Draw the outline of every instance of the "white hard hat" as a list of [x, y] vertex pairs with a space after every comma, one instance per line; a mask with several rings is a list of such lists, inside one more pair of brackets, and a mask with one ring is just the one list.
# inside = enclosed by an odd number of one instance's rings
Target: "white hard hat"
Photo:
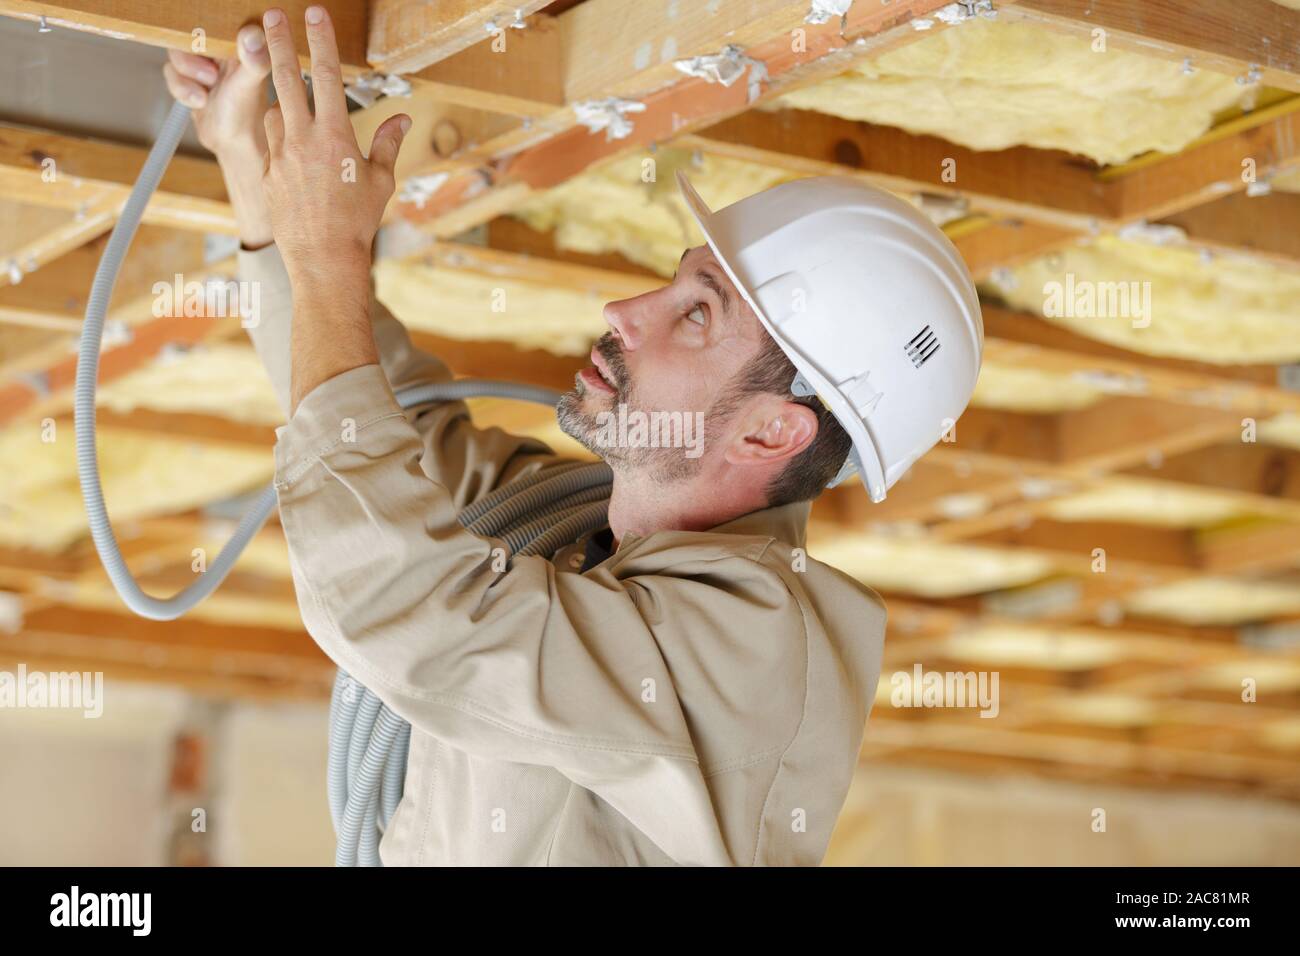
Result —
[[680, 170], [677, 183], [721, 266], [800, 373], [793, 385], [794, 394], [816, 394], [851, 436], [854, 447], [833, 486], [857, 469], [873, 501], [879, 501], [915, 460], [937, 443], [964, 410], [974, 390], [982, 356], [983, 326], [977, 292], [963, 260], [949, 240], [917, 207], [887, 192], [844, 177], [808, 178], [781, 184], [712, 213]]

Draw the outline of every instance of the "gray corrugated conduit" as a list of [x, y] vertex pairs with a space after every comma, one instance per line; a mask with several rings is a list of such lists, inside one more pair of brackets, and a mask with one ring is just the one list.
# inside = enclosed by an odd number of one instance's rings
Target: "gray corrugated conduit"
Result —
[[[261, 492], [215, 560], [191, 585], [167, 599], [147, 595], [134, 579], [119, 548], [104, 504], [96, 454], [95, 397], [104, 321], [119, 270], [148, 203], [189, 123], [190, 111], [178, 102], [172, 107], [114, 227], [94, 277], [79, 346], [74, 395], [76, 454], [81, 488], [92, 539], [110, 581], [128, 608], [149, 620], [175, 620], [216, 590], [274, 509], [277, 497], [273, 486]], [[327, 791], [338, 842], [336, 861], [339, 865], [379, 865], [378, 843], [401, 798], [412, 728], [368, 689], [340, 670], [331, 693]], [[567, 462], [549, 466], [505, 485], [464, 509], [457, 520], [475, 535], [502, 540], [508, 555], [551, 555], [560, 548], [605, 524], [612, 473], [604, 463]], [[401, 408], [475, 397], [502, 397], [554, 406], [560, 395], [549, 389], [507, 382], [464, 379], [409, 387], [394, 392]]]

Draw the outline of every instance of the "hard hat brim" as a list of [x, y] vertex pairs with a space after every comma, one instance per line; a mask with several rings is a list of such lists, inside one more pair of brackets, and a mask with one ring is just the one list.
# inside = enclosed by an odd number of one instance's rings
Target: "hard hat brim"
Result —
[[676, 176], [679, 189], [715, 257], [731, 281], [759, 318], [765, 328], [835, 416], [854, 442], [851, 457], [857, 461], [863, 483], [873, 503], [885, 500], [887, 485], [882, 456], [868, 425], [842, 396], [839, 390], [814, 364], [809, 361], [792, 345], [762, 308], [753, 292], [741, 278], [733, 264], [730, 250], [723, 247], [716, 229], [712, 228], [713, 212], [698, 194], [683, 171], [678, 170]]

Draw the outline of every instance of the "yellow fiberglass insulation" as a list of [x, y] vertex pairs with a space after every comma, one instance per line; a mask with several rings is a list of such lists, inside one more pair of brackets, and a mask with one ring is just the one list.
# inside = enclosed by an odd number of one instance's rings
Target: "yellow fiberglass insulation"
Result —
[[974, 406], [1018, 412], [1049, 414], [1073, 410], [1089, 406], [1103, 397], [1101, 392], [1076, 378], [1038, 369], [1003, 364], [986, 360], [982, 363], [975, 391], [971, 401]]
[[1021, 145], [1068, 150], [1104, 164], [1120, 163], [1149, 150], [1176, 152], [1208, 129], [1216, 113], [1238, 103], [1244, 91], [1231, 77], [1204, 70], [1183, 74], [1179, 63], [1135, 54], [1109, 45], [1105, 52], [1095, 52], [1091, 38], [1058, 34], [1030, 24], [980, 19], [964, 22], [870, 60], [864, 60], [842, 75], [792, 92], [775, 101], [775, 106], [806, 109], [943, 138], [974, 149], [995, 150]]
[[[100, 428], [97, 441], [101, 479], [108, 510], [125, 538], [131, 519], [186, 511], [219, 499], [257, 488], [272, 477], [273, 461], [265, 449], [213, 441], [181, 442], [174, 436], [153, 436], [129, 430]], [[23, 461], [23, 467], [0, 470], [0, 546], [29, 547], [55, 553], [88, 533], [79, 484], [70, 423], [57, 425], [68, 432], [54, 441], [41, 441], [36, 429], [19, 424], [0, 431], [0, 461]]]
[[1300, 168], [1295, 169], [1275, 176], [1269, 181], [1273, 188], [1288, 192], [1300, 192]]
[[1220, 255], [1207, 259], [1191, 248], [1132, 242], [1104, 235], [1091, 243], [1071, 246], [1000, 275], [986, 284], [986, 290], [1002, 297], [1010, 306], [1030, 311], [1081, 334], [1141, 353], [1221, 364], [1300, 362], [1300, 274], [1244, 257]]
[[269, 379], [256, 353], [246, 345], [218, 342], [198, 346], [178, 355], [167, 355], [99, 388], [97, 404], [127, 415], [137, 407], [167, 412], [215, 415], [248, 424], [277, 425], [285, 420]]
[[[560, 248], [587, 253], [619, 252], [626, 258], [666, 276], [673, 275], [683, 249], [705, 241], [680, 197], [675, 176], [676, 169], [684, 170], [705, 202], [714, 210], [797, 176], [788, 172], [741, 161], [702, 156], [696, 165], [690, 151], [667, 148], [651, 153], [639, 152], [604, 164], [528, 200], [516, 213], [532, 228], [544, 231], [555, 230], [555, 241]], [[654, 182], [644, 182], [648, 170], [653, 170]]]
[[593, 292], [531, 282], [507, 276], [491, 277], [450, 269], [440, 269], [420, 261], [379, 260], [374, 271], [378, 298], [410, 329], [458, 339], [479, 340], [506, 340], [523, 349], [542, 348], [561, 355], [583, 355], [589, 351], [592, 341], [608, 328], [602, 316], [605, 299]]
[[1300, 613], [1300, 590], [1285, 582], [1254, 581], [1223, 578], [1201, 577], [1140, 591], [1123, 602], [1130, 613], [1170, 619], [1193, 625], [1235, 625], [1282, 616]]

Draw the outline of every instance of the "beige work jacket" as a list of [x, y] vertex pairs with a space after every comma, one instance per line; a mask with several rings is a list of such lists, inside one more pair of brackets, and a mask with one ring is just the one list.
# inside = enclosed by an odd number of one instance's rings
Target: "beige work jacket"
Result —
[[[376, 302], [371, 311], [382, 364], [354, 368], [316, 387], [277, 434], [275, 483], [302, 619], [324, 652], [413, 726], [404, 795], [379, 847], [384, 864], [466, 865], [807, 865], [820, 863], [849, 786], [880, 673], [885, 607], [872, 590], [803, 554], [808, 502], [754, 512], [703, 532], [665, 531], [624, 538], [611, 557], [581, 574], [583, 540], [551, 557], [517, 557], [505, 573], [492, 570], [495, 541], [468, 534], [455, 520], [460, 509], [504, 482], [556, 459], [550, 449], [536, 440], [473, 426], [464, 403], [448, 403], [407, 414], [394, 401], [392, 388], [451, 377], [442, 361], [414, 349], [402, 325]], [[283, 264], [274, 246], [240, 254], [241, 279], [260, 282], [261, 314], [251, 336], [287, 411], [292, 297]]]

